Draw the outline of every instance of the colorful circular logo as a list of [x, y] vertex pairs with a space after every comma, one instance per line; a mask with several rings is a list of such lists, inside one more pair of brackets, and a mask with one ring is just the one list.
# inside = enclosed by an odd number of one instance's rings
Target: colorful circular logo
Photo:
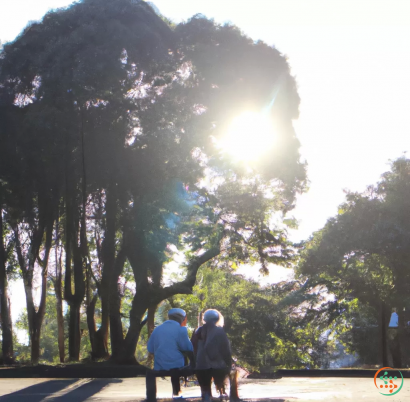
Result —
[[[394, 395], [398, 393], [403, 387], [404, 381], [402, 373], [398, 370], [388, 367], [384, 367], [377, 371], [374, 377], [374, 383], [380, 394], [388, 396]], [[400, 373], [400, 378], [397, 375], [393, 376], [389, 375], [388, 369], [389, 370]]]

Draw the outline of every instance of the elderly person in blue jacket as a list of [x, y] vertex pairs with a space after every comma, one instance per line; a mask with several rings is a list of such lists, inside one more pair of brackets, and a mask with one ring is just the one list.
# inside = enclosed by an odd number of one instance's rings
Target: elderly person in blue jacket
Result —
[[[178, 308], [174, 308], [168, 311], [168, 320], [159, 326], [155, 328], [150, 337], [148, 343], [147, 348], [150, 353], [154, 354], [154, 370], [169, 370], [182, 368], [184, 365], [184, 355], [193, 356], [193, 346], [189, 338], [186, 327], [187, 319], [187, 313], [183, 310]], [[179, 374], [175, 373], [171, 378], [173, 393], [173, 397], [177, 397], [181, 394]]]

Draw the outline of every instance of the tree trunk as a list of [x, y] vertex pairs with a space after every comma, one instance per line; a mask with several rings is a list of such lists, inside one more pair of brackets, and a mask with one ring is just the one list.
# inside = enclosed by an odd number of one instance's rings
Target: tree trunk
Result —
[[7, 293], [7, 283], [5, 284], [0, 285], [1, 298], [0, 296], [0, 308], [2, 336], [2, 352], [3, 360], [4, 364], [10, 364], [14, 362], [13, 344], [12, 327], [12, 323], [10, 309], [10, 300]]
[[74, 302], [70, 304], [69, 321], [69, 361], [79, 361], [80, 355], [81, 334], [80, 325], [80, 312], [81, 304]]
[[132, 304], [132, 308], [130, 314], [130, 325], [122, 347], [121, 352], [116, 360], [120, 363], [128, 363], [132, 364], [136, 362], [135, 353], [141, 330], [144, 324], [142, 319], [149, 306], [157, 305], [162, 301], [176, 294], [192, 294], [192, 289], [195, 284], [197, 272], [201, 265], [212, 259], [220, 253], [220, 249], [219, 245], [192, 259], [187, 268], [187, 273], [184, 280], [167, 287], [155, 286], [150, 285], [144, 269], [140, 269], [139, 259], [140, 255], [137, 250], [135, 241], [132, 248], [127, 248], [127, 256], [133, 268], [134, 274], [137, 284], [137, 289]]
[[[71, 201], [67, 201], [66, 208], [66, 261], [65, 284], [65, 289], [64, 296], [70, 307], [69, 326], [69, 361], [78, 361], [80, 353], [81, 332], [80, 327], [80, 310], [85, 294], [85, 279], [83, 263], [83, 244], [78, 245], [78, 235], [80, 231], [80, 222], [79, 217], [74, 215]], [[74, 280], [74, 293], [72, 290], [72, 277]]]
[[150, 337], [155, 327], [155, 315], [158, 305], [156, 304], [152, 304], [148, 309], [148, 318], [147, 325], [148, 333], [148, 337]]
[[383, 367], [387, 367], [388, 365], [388, 355], [387, 334], [387, 327], [388, 325], [386, 317], [386, 312], [387, 314], [385, 302], [381, 302], [380, 305], [380, 353]]
[[[20, 238], [19, 229], [19, 225], [17, 221], [12, 221], [11, 226], [14, 233], [15, 249], [18, 261], [23, 279], [26, 298], [29, 333], [32, 353], [31, 358], [32, 363], [37, 364], [40, 356], [40, 340], [41, 328], [45, 313], [47, 288], [47, 275], [48, 263], [50, 252], [52, 246], [55, 211], [58, 204], [58, 198], [56, 194], [52, 195], [49, 194], [47, 188], [42, 188], [38, 193], [38, 204], [37, 209], [38, 219], [28, 225], [31, 232], [30, 241], [26, 255], [23, 252], [25, 240], [22, 244]], [[41, 266], [41, 278], [42, 282], [40, 303], [37, 311], [36, 311], [33, 298], [33, 279], [36, 263]], [[44, 258], [41, 260], [40, 251], [43, 244], [44, 253]], [[45, 236], [45, 242], [43, 242]]]
[[12, 324], [10, 309], [10, 304], [8, 296], [8, 285], [6, 269], [6, 256], [3, 238], [4, 231], [3, 230], [3, 224], [2, 209], [0, 208], [0, 284], [0, 310], [2, 334], [2, 345], [3, 363], [8, 364], [13, 363], [14, 359], [13, 347]]
[[38, 364], [39, 358], [39, 338], [40, 337], [36, 336], [38, 323], [36, 319], [36, 313], [32, 293], [32, 281], [27, 273], [23, 278], [24, 282], [25, 292], [26, 298], [27, 314], [29, 331], [29, 335], [31, 352], [31, 363]]
[[95, 359], [106, 359], [109, 357], [108, 346], [108, 335], [107, 331], [101, 331], [101, 329], [99, 329], [95, 332], [94, 345], [92, 353], [92, 357]]
[[[29, 309], [33, 312], [27, 317], [31, 317], [32, 323], [30, 336], [31, 344], [31, 362], [34, 364], [38, 364], [40, 356], [40, 341], [41, 329], [45, 313], [45, 308], [47, 288], [47, 279], [46, 272], [43, 268], [42, 281], [42, 286], [40, 304], [36, 313], [31, 292], [30, 295], [30, 302], [31, 308]], [[48, 261], [48, 253], [46, 250], [47, 259]]]
[[124, 340], [123, 334], [123, 330], [121, 316], [121, 300], [118, 289], [117, 281], [111, 284], [110, 288], [110, 300], [109, 313], [111, 344], [111, 352], [114, 359], [120, 354], [122, 345]]
[[36, 316], [34, 319], [33, 326], [33, 330], [32, 330], [30, 335], [31, 353], [31, 361], [34, 365], [39, 363], [40, 353], [40, 342], [41, 324], [40, 320], [38, 320]]
[[123, 246], [122, 246], [116, 257], [114, 267], [112, 274], [112, 280], [110, 281], [109, 296], [110, 300], [109, 305], [111, 345], [112, 355], [114, 359], [121, 353], [121, 349], [124, 341], [123, 330], [121, 315], [121, 299], [123, 295], [122, 291], [119, 287], [118, 281], [123, 269], [125, 262], [125, 252]]
[[100, 359], [109, 357], [108, 348], [108, 334], [106, 329], [103, 329], [103, 327], [108, 328], [108, 317], [102, 317], [102, 323], [99, 329], [96, 329], [95, 316], [95, 305], [98, 299], [96, 294], [89, 303], [87, 307], [87, 323], [89, 331], [91, 347], [92, 349], [91, 353], [92, 359]]
[[[48, 260], [52, 242], [53, 221], [52, 216], [48, 215], [48, 220], [47, 224], [41, 222], [33, 234], [29, 250], [29, 257], [27, 261], [22, 252], [21, 241], [20, 243], [18, 224], [14, 225], [13, 230], [15, 234], [16, 250], [19, 263], [22, 273], [26, 298], [27, 311], [31, 349], [31, 363], [38, 364], [40, 353], [40, 338], [41, 328], [45, 313], [47, 286], [47, 270]], [[33, 298], [33, 279], [35, 262], [37, 258], [42, 268], [42, 282], [40, 303], [37, 311], [36, 311]], [[45, 230], [46, 228], [46, 239], [44, 260], [39, 259], [39, 252]]]
[[79, 361], [80, 357], [81, 332], [80, 323], [81, 318], [80, 313], [81, 306], [85, 295], [85, 289], [83, 265], [81, 252], [81, 248], [76, 245], [78, 244], [73, 244], [74, 253], [73, 254], [74, 288], [74, 292], [69, 299], [70, 312], [69, 321], [69, 361]]
[[[87, 324], [89, 332], [91, 347], [91, 353], [92, 359], [104, 359], [109, 356], [108, 347], [109, 310], [108, 290], [104, 291], [105, 282], [100, 284], [98, 290], [98, 294], [92, 296], [91, 285], [91, 274], [90, 267], [87, 271], [87, 307], [86, 311], [87, 319]], [[95, 313], [95, 306], [98, 300], [100, 294], [101, 306], [101, 324], [98, 330], [96, 329]]]
[[118, 278], [122, 271], [125, 261], [125, 255], [122, 249], [116, 257], [116, 239], [115, 241], [117, 227], [116, 223], [117, 203], [117, 190], [115, 184], [110, 183], [106, 191], [105, 222], [106, 226], [102, 246], [102, 251], [101, 255], [103, 264], [101, 287], [101, 295], [102, 310], [103, 314], [108, 314], [111, 342], [111, 354], [113, 358], [116, 358], [120, 352], [123, 340], [122, 325], [120, 312], [121, 306], [121, 299], [118, 290]]
[[65, 359], [64, 331], [63, 301], [62, 292], [62, 260], [61, 262], [62, 254], [60, 250], [60, 255], [58, 255], [59, 245], [59, 233], [58, 220], [57, 218], [56, 229], [55, 252], [55, 284], [54, 284], [56, 299], [57, 325], [58, 335], [58, 343], [59, 355], [60, 363], [64, 363]]
[[93, 353], [93, 358], [98, 359], [106, 359], [109, 357], [108, 346], [108, 335], [107, 331], [101, 331], [101, 329], [98, 329], [95, 334], [95, 345]]
[[[74, 295], [71, 291], [71, 273], [67, 275], [67, 270], [71, 270], [71, 261], [66, 268], [66, 286], [65, 297], [69, 305], [70, 310], [69, 321], [69, 361], [78, 361], [80, 354], [81, 333], [80, 326], [80, 310], [85, 294], [85, 288], [83, 266], [81, 255], [81, 251], [77, 244], [73, 244], [74, 254], [73, 262], [74, 284]], [[67, 281], [69, 282], [67, 286]]]
[[65, 359], [65, 355], [64, 334], [64, 320], [62, 304], [62, 301], [61, 286], [58, 292], [56, 289], [56, 307], [57, 315], [58, 337], [58, 343], [59, 355], [60, 363], [64, 363]]
[[34, 334], [30, 337], [31, 347], [31, 363], [35, 365], [36, 365], [39, 363], [40, 353], [40, 337]]
[[133, 299], [131, 312], [130, 313], [130, 325], [126, 337], [122, 343], [120, 352], [114, 359], [120, 363], [125, 364], [136, 364], [135, 353], [141, 330], [145, 324], [141, 321], [147, 310], [149, 301], [149, 296], [146, 291], [137, 289], [137, 292]]
[[[148, 340], [151, 335], [155, 327], [155, 315], [158, 305], [154, 304], [155, 305], [151, 305], [148, 309], [147, 325], [148, 335]], [[148, 367], [152, 367], [154, 358], [154, 354], [149, 353], [147, 361], [147, 365]]]
[[43, 319], [42, 315], [36, 312], [34, 303], [32, 295], [32, 287], [27, 278], [24, 278], [25, 286], [26, 300], [29, 331], [30, 344], [31, 354], [31, 364], [38, 364], [40, 356], [40, 339], [41, 327]]
[[[71, 174], [70, 170], [75, 169], [75, 161], [71, 159], [71, 155], [66, 154], [65, 165], [65, 243], [66, 258], [64, 297], [68, 303], [70, 308], [69, 325], [69, 361], [79, 361], [81, 336], [80, 321], [80, 309], [86, 293], [85, 282], [85, 272], [87, 264], [88, 250], [86, 232], [86, 184], [84, 160], [84, 149], [82, 148], [83, 177], [82, 180], [82, 206], [81, 217], [77, 202], [78, 188], [73, 175]], [[81, 111], [79, 126], [81, 141], [83, 141], [83, 116]], [[68, 145], [68, 136], [66, 139]]]

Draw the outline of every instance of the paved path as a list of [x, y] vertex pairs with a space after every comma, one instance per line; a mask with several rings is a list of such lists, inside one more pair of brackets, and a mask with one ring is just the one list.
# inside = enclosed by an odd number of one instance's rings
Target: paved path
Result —
[[[410, 402], [410, 379], [405, 379], [403, 389], [396, 395], [387, 397], [379, 394], [373, 383], [373, 379], [367, 378], [358, 379], [348, 378], [284, 378], [276, 381], [270, 380], [245, 380], [240, 385], [239, 391], [240, 397], [247, 401], [261, 401], [290, 402], [315, 401], [320, 402], [335, 401], [355, 401], [372, 402], [376, 401], [395, 402]], [[0, 379], [0, 402], [98, 402], [120, 402], [143, 401], [145, 393], [145, 378], [126, 379], [35, 379]], [[169, 398], [171, 393], [170, 380], [157, 379], [158, 397]], [[184, 396], [193, 401], [199, 401], [200, 392], [198, 387], [184, 388]]]

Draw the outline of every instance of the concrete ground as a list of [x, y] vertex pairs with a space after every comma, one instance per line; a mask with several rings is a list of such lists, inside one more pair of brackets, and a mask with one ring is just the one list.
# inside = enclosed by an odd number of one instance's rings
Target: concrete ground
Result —
[[[246, 401], [273, 401], [277, 402], [314, 401], [355, 401], [372, 402], [377, 401], [402, 402], [410, 400], [410, 379], [405, 379], [403, 387], [398, 394], [391, 396], [387, 399], [377, 391], [372, 378], [285, 378], [278, 380], [244, 380], [240, 383], [239, 392], [240, 397]], [[0, 379], [0, 402], [70, 402], [106, 402], [110, 401], [117, 402], [144, 401], [145, 392], [145, 378], [106, 379], [31, 379]], [[170, 399], [171, 391], [170, 380], [157, 379], [158, 398]], [[193, 387], [183, 388], [184, 396], [190, 401], [198, 401], [200, 396], [199, 387]]]

